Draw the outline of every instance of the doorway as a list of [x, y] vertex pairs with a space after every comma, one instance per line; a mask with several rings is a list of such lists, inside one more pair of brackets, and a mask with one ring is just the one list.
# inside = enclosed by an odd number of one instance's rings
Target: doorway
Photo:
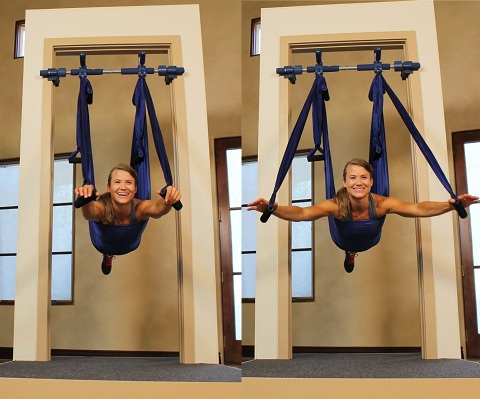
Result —
[[[480, 236], [480, 210], [478, 206], [473, 206], [468, 209], [469, 216], [465, 219], [459, 219], [460, 240], [463, 283], [463, 290], [466, 336], [466, 350], [468, 358], [480, 358], [480, 256], [480, 245], [478, 244]], [[480, 152], [480, 130], [471, 130], [473, 131], [455, 132], [452, 136], [452, 144], [457, 192], [478, 194], [480, 190], [480, 182], [478, 178], [480, 171], [480, 160], [478, 156]]]
[[241, 137], [215, 139], [215, 157], [217, 188], [217, 193], [219, 213], [218, 218], [219, 228], [222, 306], [223, 343], [224, 364], [241, 364], [241, 298], [242, 294], [241, 287], [241, 214], [242, 210], [241, 203]]

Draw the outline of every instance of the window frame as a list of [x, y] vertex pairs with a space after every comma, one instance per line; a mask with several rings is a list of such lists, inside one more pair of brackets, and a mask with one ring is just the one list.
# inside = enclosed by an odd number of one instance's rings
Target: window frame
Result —
[[[315, 240], [314, 227], [312, 223], [312, 245], [310, 249], [312, 254], [311, 273], [311, 279], [312, 285], [311, 290], [312, 296], [295, 297], [292, 295], [292, 303], [311, 302], [315, 302]], [[289, 241], [290, 251], [289, 258], [290, 266], [291, 268], [292, 256], [293, 252], [307, 251], [307, 248], [292, 248], [292, 228], [290, 225], [289, 234]], [[313, 161], [310, 166], [311, 170], [311, 196], [310, 200], [313, 205], [314, 202], [314, 174], [315, 170]], [[243, 163], [254, 162], [258, 164], [258, 157], [254, 156], [241, 158]], [[306, 157], [308, 151], [304, 150], [298, 150], [293, 157]], [[242, 303], [255, 303], [255, 298], [242, 298]], [[306, 199], [298, 199], [294, 200], [290, 199], [291, 204], [308, 201]], [[242, 250], [241, 254], [256, 254], [256, 249], [246, 251]], [[246, 208], [247, 204], [242, 203], [242, 208]], [[292, 174], [291, 168], [288, 173]]]
[[[309, 250], [307, 247], [297, 248], [292, 248], [292, 234], [293, 236], [292, 227], [292, 221], [291, 224], [289, 233], [290, 235], [290, 268], [292, 265], [292, 254], [295, 252], [304, 252], [310, 250], [311, 252], [311, 291], [312, 295], [309, 297], [305, 296], [299, 297], [294, 297], [292, 294], [292, 302], [313, 302], [315, 299], [315, 244], [314, 223], [312, 220], [311, 225], [312, 229], [311, 236], [311, 246]], [[311, 197], [307, 199], [308, 198], [294, 199], [296, 200], [291, 199], [291, 203], [292, 205], [300, 203], [309, 202], [312, 206], [314, 203], [314, 171], [315, 171], [314, 167], [315, 163], [313, 162], [309, 162], [310, 166], [311, 192]], [[308, 151], [303, 150], [295, 152], [294, 158], [307, 157]], [[290, 169], [290, 175], [293, 171]], [[293, 295], [293, 289], [292, 292]]]
[[[242, 210], [239, 208], [230, 206], [229, 190], [222, 189], [229, 186], [228, 175], [227, 152], [231, 149], [241, 149], [241, 137], [229, 137], [214, 139], [215, 167], [216, 173], [218, 217], [218, 224], [220, 251], [220, 263], [222, 310], [223, 346], [224, 364], [241, 364], [241, 340], [236, 335], [236, 327], [234, 287], [234, 278], [242, 273], [233, 270], [233, 262], [231, 220], [230, 216], [232, 210]], [[241, 312], [241, 308], [236, 310]]]
[[[246, 157], [242, 157], [242, 164], [247, 163], [257, 163], [258, 165], [258, 157], [256, 156], [250, 156]], [[242, 292], [242, 303], [255, 303], [255, 297], [253, 298], [244, 298]], [[250, 250], [244, 251], [242, 247], [241, 254], [243, 259], [243, 255], [250, 254], [255, 254], [256, 256], [256, 247], [255, 250]], [[247, 203], [243, 203], [243, 197], [242, 199], [242, 210], [247, 208]], [[243, 273], [242, 276], [242, 285], [244, 284], [243, 279]], [[242, 261], [242, 273], [243, 271], [243, 260]], [[242, 231], [243, 229], [243, 224], [242, 226]], [[242, 173], [243, 175], [243, 170]]]
[[[72, 189], [72, 202], [65, 202], [53, 203], [51, 207], [71, 205], [72, 211], [71, 210], [72, 224], [72, 247], [71, 251], [51, 251], [52, 258], [55, 255], [71, 254], [71, 299], [66, 300], [60, 299], [51, 299], [51, 305], [74, 305], [74, 272], [75, 268], [74, 255], [74, 247], [75, 239], [74, 235], [75, 227], [75, 214], [73, 206], [74, 197]], [[20, 158], [8, 159], [0, 160], [0, 166], [16, 165], [20, 165]], [[63, 160], [68, 160], [69, 154], [58, 154], [54, 156], [54, 161]], [[15, 305], [15, 300], [4, 300], [0, 299], [0, 306], [5, 305]], [[76, 176], [76, 168], [72, 166], [72, 182], [75, 186]], [[0, 209], [18, 209], [18, 204], [15, 206], [0, 207]], [[17, 256], [17, 252], [11, 253], [0, 254], [0, 256]], [[51, 293], [51, 286], [50, 291]]]

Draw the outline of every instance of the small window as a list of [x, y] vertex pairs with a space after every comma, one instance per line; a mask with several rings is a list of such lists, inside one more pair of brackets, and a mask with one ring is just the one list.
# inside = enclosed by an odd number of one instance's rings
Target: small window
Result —
[[234, 289], [235, 319], [236, 340], [241, 340], [241, 333], [242, 329], [241, 318], [242, 286], [241, 244], [242, 235], [241, 216], [242, 211], [241, 192], [241, 170], [242, 166], [241, 157], [241, 148], [230, 148], [226, 150], [228, 183], [229, 203], [232, 256], [232, 262]]
[[19, 20], [21, 21], [16, 21], [15, 34], [14, 59], [15, 58], [23, 58], [24, 56], [25, 38], [25, 20]]
[[[254, 160], [244, 160], [242, 166], [242, 292], [243, 302], [253, 302], [256, 294], [256, 224], [259, 216], [257, 212], [247, 212], [247, 203], [258, 197], [257, 190], [258, 161]], [[313, 222], [291, 223], [291, 261], [292, 301], [312, 301], [314, 297], [313, 232]], [[312, 187], [313, 175], [312, 164], [308, 162], [304, 154], [299, 154], [293, 160], [291, 168], [291, 191], [292, 195], [291, 204], [303, 207], [312, 205]]]
[[260, 18], [256, 18], [251, 20], [251, 38], [250, 55], [252, 56], [256, 56], [260, 55], [261, 32], [261, 20]]
[[[73, 166], [64, 158], [55, 159], [54, 166], [53, 216], [52, 237], [52, 260], [51, 293], [52, 302], [56, 304], [67, 303], [72, 303], [73, 299], [73, 194], [74, 174]], [[18, 219], [19, 162], [8, 162], [0, 164], [0, 179], [9, 188], [0, 199], [0, 304], [13, 304], [15, 299]]]
[[[303, 221], [305, 222], [291, 223], [291, 255], [292, 297], [296, 300], [313, 300], [313, 248], [312, 244], [313, 232], [313, 222], [309, 221]], [[293, 160], [291, 170], [291, 199], [292, 205], [303, 207], [312, 206], [312, 163], [309, 162], [304, 154], [303, 156], [296, 156]]]

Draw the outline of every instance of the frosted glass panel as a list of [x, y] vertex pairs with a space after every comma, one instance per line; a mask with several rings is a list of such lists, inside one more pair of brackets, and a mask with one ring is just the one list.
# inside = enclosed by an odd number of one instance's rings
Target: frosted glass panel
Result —
[[18, 216], [18, 209], [4, 209], [0, 211], [0, 253], [16, 253], [17, 249]]
[[309, 297], [313, 296], [312, 281], [312, 251], [299, 251], [297, 252], [292, 252], [292, 297]]
[[259, 213], [255, 211], [247, 211], [246, 208], [242, 208], [242, 251], [251, 251], [256, 250], [256, 245], [257, 229], [256, 225], [259, 215]]
[[19, 164], [15, 165], [4, 165], [0, 166], [0, 181], [2, 182], [3, 186], [9, 189], [4, 189], [0, 198], [0, 207], [13, 206], [18, 206], [19, 177]]
[[292, 223], [292, 249], [305, 248], [312, 248], [312, 222], [298, 222], [296, 223]]
[[52, 250], [53, 252], [68, 251], [72, 251], [72, 208], [71, 204], [66, 206], [57, 206], [53, 207]]
[[295, 157], [292, 163], [292, 200], [307, 199], [311, 199], [312, 186], [311, 177], [311, 163], [307, 161], [306, 157]]
[[233, 273], [241, 272], [241, 263], [242, 231], [241, 210], [230, 210], [231, 233], [231, 237], [232, 259]]
[[235, 323], [235, 336], [237, 340], [241, 340], [242, 334], [242, 275], [233, 275], [234, 291], [234, 301]]
[[475, 270], [474, 268], [474, 278], [475, 294], [475, 298], [477, 313], [477, 332], [480, 332], [480, 269], [476, 268]]
[[[72, 268], [71, 261], [72, 257], [69, 255], [52, 255], [52, 281], [51, 294], [52, 300], [72, 300]], [[16, 274], [16, 256], [0, 256], [0, 300], [8, 300], [13, 301], [15, 298]]]
[[255, 298], [256, 286], [256, 254], [242, 254], [242, 298]]
[[[257, 172], [258, 171], [257, 162], [244, 162], [242, 169], [242, 200], [243, 204], [249, 203], [258, 198], [258, 194], [257, 183], [258, 179]], [[273, 187], [273, 181], [272, 183], [272, 189]]]
[[[480, 146], [480, 142], [475, 142], [471, 143], [465, 143], [464, 147], [467, 176], [467, 192], [479, 195], [480, 190]], [[473, 265], [480, 265], [480, 208], [477, 204], [468, 208], [470, 218], [472, 237], [472, 247]]]
[[54, 181], [53, 202], [56, 203], [72, 202], [73, 196], [73, 165], [68, 162], [68, 160], [56, 160], [54, 163]]
[[16, 256], [0, 256], [0, 300], [4, 300], [13, 301], [15, 297], [16, 275]]
[[72, 300], [72, 264], [71, 255], [52, 255], [52, 288], [51, 292], [52, 300]]
[[241, 149], [229, 149], [226, 151], [227, 163], [228, 186], [229, 194], [229, 203], [230, 207], [241, 207], [241, 194], [242, 172]]
[[[292, 234], [291, 235], [292, 245], [291, 243], [292, 249], [305, 248], [312, 248], [312, 222], [292, 222], [291, 225]], [[306, 203], [296, 203], [295, 205], [302, 207], [309, 206], [310, 202]]]
[[477, 206], [471, 206], [467, 209], [470, 216], [471, 229], [472, 233], [472, 247], [473, 265], [480, 265], [480, 210], [480, 206], [476, 205]]

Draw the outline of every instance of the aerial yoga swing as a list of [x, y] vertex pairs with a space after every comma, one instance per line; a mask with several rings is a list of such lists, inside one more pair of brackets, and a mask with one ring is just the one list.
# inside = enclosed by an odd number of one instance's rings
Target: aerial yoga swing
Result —
[[[148, 111], [155, 147], [164, 175], [166, 186], [161, 190], [160, 195], [165, 198], [167, 187], [173, 185], [173, 180], [160, 127], [157, 119], [153, 102], [145, 79], [146, 75], [138, 70], [139, 77], [133, 95], [132, 102], [136, 108], [131, 151], [130, 164], [138, 174], [137, 192], [134, 196], [141, 200], [149, 200], [151, 196], [150, 169], [147, 129], [146, 109]], [[83, 179], [83, 185], [91, 185], [95, 187], [92, 147], [91, 143], [89, 113], [88, 105], [93, 103], [93, 90], [86, 73], [79, 73], [80, 85], [77, 107], [77, 123], [76, 130], [77, 150], [71, 154], [69, 158], [71, 163], [81, 162]], [[124, 225], [105, 224], [89, 219], [89, 227], [91, 242], [98, 251], [105, 255], [123, 255], [135, 250], [140, 244], [141, 238], [149, 219], [132, 224]], [[79, 196], [75, 201], [75, 207], [80, 208], [95, 199], [95, 195], [86, 198]], [[176, 210], [180, 210], [182, 206], [181, 202], [177, 202], [172, 205]], [[75, 158], [79, 152], [82, 158]]]
[[[389, 183], [383, 107], [384, 93], [387, 92], [413, 138], [437, 177], [455, 202], [453, 204], [461, 218], [465, 218], [467, 214], [463, 204], [453, 191], [446, 177], [432, 152], [415, 126], [408, 113], [386, 81], [382, 74], [381, 64], [379, 64], [370, 88], [369, 97], [373, 104], [369, 150], [369, 162], [373, 167], [373, 185], [370, 192], [389, 197]], [[280, 166], [272, 195], [260, 219], [264, 224], [275, 210], [275, 203], [276, 195], [287, 173], [292, 162], [311, 107], [312, 111], [313, 135], [315, 146], [307, 155], [308, 161], [324, 160], [326, 199], [334, 198], [336, 194], [329, 141], [325, 101], [329, 100], [328, 89], [317, 54], [317, 66], [321, 67], [315, 71], [315, 79], [290, 137]], [[328, 215], [329, 228], [332, 240], [341, 249], [348, 253], [355, 254], [370, 249], [380, 241], [382, 229], [386, 215], [382, 217], [355, 221], [341, 220]]]

